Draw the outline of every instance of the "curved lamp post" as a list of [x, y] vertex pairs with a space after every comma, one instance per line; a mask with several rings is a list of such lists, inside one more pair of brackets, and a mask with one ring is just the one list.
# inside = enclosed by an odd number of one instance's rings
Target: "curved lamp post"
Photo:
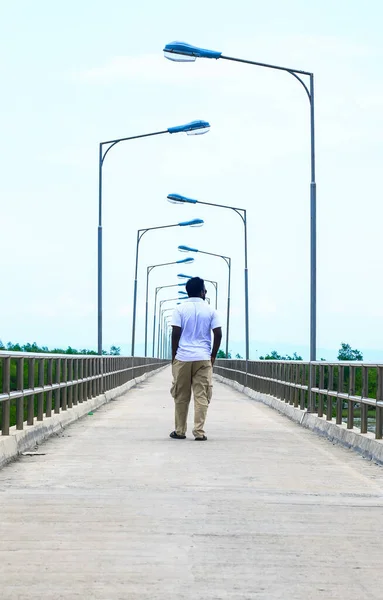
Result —
[[152, 355], [153, 359], [154, 358], [155, 350], [155, 338], [156, 329], [157, 307], [157, 296], [160, 290], [170, 288], [177, 287], [181, 287], [179, 286], [185, 287], [186, 284], [184, 284], [178, 283], [180, 284], [176, 284], [160, 286], [156, 287], [155, 292], [154, 308], [153, 329], [152, 353]]
[[199, 204], [232, 210], [240, 216], [244, 226], [244, 269], [245, 291], [245, 334], [246, 356], [246, 373], [247, 371], [247, 365], [249, 358], [249, 319], [248, 296], [248, 261], [247, 238], [247, 221], [246, 210], [241, 208], [213, 203], [204, 202], [176, 194], [168, 194], [167, 199], [171, 202], [177, 204]]
[[228, 357], [229, 339], [230, 312], [230, 303], [231, 281], [231, 258], [224, 255], [220, 255], [215, 253], [203, 251], [184, 245], [180, 245], [177, 249], [183, 252], [191, 252], [209, 255], [221, 258], [224, 260], [228, 267], [228, 286], [227, 309], [227, 315], [226, 338], [226, 357]]
[[153, 265], [147, 267], [146, 290], [146, 298], [145, 321], [145, 357], [147, 357], [147, 345], [148, 323], [148, 300], [149, 280], [149, 276], [152, 270], [158, 267], [166, 266], [175, 264], [179, 264], [183, 263], [183, 264], [195, 262], [193, 258], [188, 258], [182, 260], [164, 263]]
[[161, 357], [163, 347], [164, 333], [165, 320], [164, 315], [169, 312], [171, 312], [174, 310], [174, 306], [173, 308], [169, 308], [161, 310], [160, 311], [159, 325], [158, 340], [158, 345], [157, 354], [160, 359]]
[[[218, 283], [215, 281], [204, 278], [203, 278], [205, 283], [206, 282], [212, 283], [215, 289], [215, 308], [217, 311], [218, 301]], [[177, 277], [191, 279], [191, 276], [186, 275], [182, 274], [178, 274]]]
[[132, 333], [132, 337], [131, 356], [134, 357], [135, 343], [135, 335], [136, 315], [137, 293], [137, 286], [138, 264], [139, 248], [139, 244], [144, 234], [150, 231], [154, 230], [165, 229], [174, 227], [197, 226], [203, 226], [204, 220], [196, 218], [191, 220], [168, 225], [152, 227], [138, 230], [137, 233], [136, 251], [135, 268], [134, 290], [133, 299], [133, 310]]
[[[316, 293], [317, 284], [316, 263], [316, 190], [315, 167], [315, 124], [314, 101], [314, 74], [310, 72], [269, 64], [252, 61], [225, 56], [220, 52], [204, 49], [181, 42], [173, 42], [166, 45], [164, 49], [165, 57], [174, 61], [194, 61], [198, 58], [205, 58], [222, 59], [286, 72], [293, 76], [303, 87], [307, 95], [310, 106], [310, 159], [311, 171], [310, 194], [310, 361], [316, 361], [316, 328], [317, 324]], [[309, 77], [309, 88], [301, 77], [301, 76]]]
[[186, 124], [166, 129], [162, 131], [122, 138], [101, 142], [99, 145], [99, 191], [98, 214], [98, 354], [102, 355], [102, 170], [105, 158], [112, 147], [121, 142], [160, 135], [168, 133], [171, 134], [184, 132], [188, 135], [196, 135], [206, 133], [210, 130], [210, 125], [207, 121], [197, 120]]
[[[160, 317], [163, 312], [162, 310], [162, 306], [167, 303], [170, 302], [174, 302], [179, 299], [178, 297], [176, 298], [171, 298], [160, 301], [159, 306], [159, 316]], [[159, 318], [158, 324], [158, 330], [157, 341], [158, 339], [157, 345], [158, 343], [157, 352], [157, 356], [159, 356], [159, 350], [161, 346], [160, 340], [161, 324], [161, 319]], [[168, 310], [174, 310], [174, 308], [172, 308]]]
[[163, 338], [163, 358], [168, 358], [168, 360], [171, 356], [170, 352], [171, 344], [171, 318], [169, 317], [165, 317], [164, 322], [165, 326], [165, 330]]

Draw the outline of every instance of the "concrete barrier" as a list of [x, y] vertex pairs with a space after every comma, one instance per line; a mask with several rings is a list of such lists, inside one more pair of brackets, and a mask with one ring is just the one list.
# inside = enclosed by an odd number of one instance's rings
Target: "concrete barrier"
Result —
[[46, 418], [42, 421], [35, 421], [34, 425], [29, 426], [24, 423], [24, 430], [17, 430], [15, 426], [10, 428], [10, 436], [0, 436], [0, 469], [9, 462], [17, 458], [20, 454], [33, 448], [51, 436], [60, 432], [69, 425], [112, 400], [122, 395], [139, 383], [143, 382], [149, 377], [167, 367], [162, 365], [160, 368], [146, 373], [139, 377], [131, 380], [123, 385], [74, 406], [58, 414], [54, 414], [50, 417]]
[[284, 402], [272, 396], [257, 392], [234, 381], [216, 374], [214, 374], [214, 379], [220, 382], [230, 386], [252, 399], [263, 403], [279, 412], [300, 425], [326, 438], [333, 443], [338, 443], [347, 448], [354, 450], [364, 457], [377, 463], [383, 466], [383, 440], [377, 440], [372, 433], [362, 434], [358, 428], [348, 429], [345, 423], [339, 424], [326, 420], [326, 417], [319, 417], [313, 413], [309, 413]]

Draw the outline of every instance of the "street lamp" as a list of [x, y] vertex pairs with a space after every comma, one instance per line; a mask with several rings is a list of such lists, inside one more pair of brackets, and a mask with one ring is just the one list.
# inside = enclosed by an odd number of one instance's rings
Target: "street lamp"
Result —
[[[164, 49], [165, 57], [174, 61], [184, 61], [191, 62], [196, 60], [196, 58], [205, 58], [222, 59], [287, 72], [300, 82], [306, 92], [310, 106], [310, 159], [311, 171], [310, 194], [310, 361], [316, 361], [316, 329], [317, 325], [316, 292], [317, 285], [316, 262], [316, 191], [315, 168], [315, 125], [314, 102], [314, 74], [310, 72], [279, 66], [225, 56], [220, 52], [205, 49], [197, 47], [181, 42], [173, 42], [166, 45]], [[309, 88], [306, 84], [302, 77], [303, 76], [309, 77]]]
[[[157, 355], [159, 358], [159, 350], [161, 346], [160, 338], [161, 326], [161, 316], [163, 313], [162, 306], [168, 302], [175, 302], [173, 301], [180, 299], [178, 298], [171, 298], [169, 299], [165, 299], [160, 301], [159, 306], [159, 317], [158, 326], [157, 345], [158, 343], [157, 350]], [[167, 309], [170, 310], [174, 310], [174, 308], [170, 308], [172, 309]]]
[[[102, 355], [102, 170], [105, 158], [112, 147], [121, 142], [160, 135], [168, 133], [171, 134], [184, 132], [188, 135], [195, 135], [207, 133], [210, 129], [210, 125], [207, 121], [197, 120], [186, 124], [166, 129], [162, 131], [128, 137], [106, 141], [99, 144], [99, 191], [98, 214], [98, 354]], [[106, 148], [104, 151], [104, 145]]]
[[[218, 303], [218, 283], [215, 281], [204, 278], [204, 282], [208, 282], [210, 283], [214, 286], [215, 290], [215, 308], [217, 311]], [[178, 274], [177, 277], [191, 279], [191, 276], [186, 275], [182, 274]]]
[[248, 261], [247, 238], [247, 221], [246, 210], [241, 208], [230, 206], [213, 203], [204, 202], [176, 194], [168, 194], [167, 199], [171, 202], [177, 204], [199, 204], [232, 210], [240, 216], [244, 226], [244, 270], [245, 292], [245, 334], [246, 342], [245, 340], [246, 350], [246, 373], [247, 371], [249, 356], [249, 318], [248, 295]]
[[183, 245], [178, 246], [178, 248], [181, 252], [191, 252], [214, 256], [222, 258], [228, 266], [228, 285], [227, 308], [227, 315], [226, 338], [226, 356], [228, 359], [229, 345], [229, 336], [230, 314], [230, 303], [231, 281], [231, 258], [224, 255], [220, 255], [215, 253], [203, 251], [195, 248]]
[[147, 267], [146, 290], [146, 298], [145, 321], [145, 358], [147, 355], [147, 344], [148, 322], [148, 298], [149, 282], [149, 278], [150, 272], [154, 269], [158, 267], [166, 266], [176, 264], [189, 264], [195, 261], [193, 258], [188, 258], [186, 259], [153, 265]]
[[157, 296], [160, 290], [170, 288], [177, 287], [181, 287], [179, 286], [185, 287], [187, 283], [178, 283], [180, 284], [176, 284], [161, 286], [156, 287], [155, 292], [154, 308], [153, 329], [152, 353], [152, 355], [153, 359], [154, 358], [155, 350], [155, 339], [156, 325], [157, 311], [156, 313], [157, 305]]
[[158, 358], [161, 358], [161, 355], [163, 347], [164, 332], [165, 320], [164, 315], [169, 312], [174, 312], [174, 308], [175, 307], [171, 308], [160, 310], [159, 326], [158, 337], [158, 345], [157, 354]]
[[166, 328], [164, 332], [163, 341], [163, 353], [162, 357], [165, 358], [171, 358], [171, 349], [170, 351], [171, 345], [171, 318], [167, 316], [164, 320], [164, 323]]
[[175, 297], [173, 298], [165, 299], [161, 301], [160, 302], [160, 306], [162, 306], [162, 304], [173, 301], [173, 302], [177, 300], [181, 300], [180, 299], [179, 297]]
[[149, 231], [170, 228], [180, 226], [180, 227], [191, 226], [203, 226], [204, 220], [196, 218], [191, 220], [168, 225], [152, 227], [138, 230], [137, 233], [136, 251], [135, 270], [134, 290], [133, 305], [132, 337], [131, 356], [134, 357], [135, 341], [136, 310], [137, 298], [137, 286], [138, 264], [139, 245], [140, 241], [145, 233]]

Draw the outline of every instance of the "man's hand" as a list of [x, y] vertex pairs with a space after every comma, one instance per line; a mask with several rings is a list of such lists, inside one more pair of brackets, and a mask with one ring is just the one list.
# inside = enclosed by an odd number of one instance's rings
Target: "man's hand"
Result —
[[216, 327], [218, 328], [213, 329], [213, 346], [211, 354], [211, 361], [213, 367], [215, 362], [216, 356], [219, 349], [222, 337], [222, 331], [221, 327]]
[[173, 365], [176, 355], [181, 335], [181, 327], [175, 326], [173, 324], [172, 329], [172, 363]]

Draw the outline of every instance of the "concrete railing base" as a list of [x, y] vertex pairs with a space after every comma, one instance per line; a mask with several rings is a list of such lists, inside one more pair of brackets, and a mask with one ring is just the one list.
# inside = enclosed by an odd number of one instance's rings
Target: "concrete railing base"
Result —
[[120, 396], [139, 383], [144, 381], [149, 377], [159, 372], [166, 367], [162, 366], [160, 368], [149, 372], [128, 382], [123, 385], [108, 391], [94, 398], [88, 400], [73, 407], [47, 418], [42, 421], [35, 421], [34, 425], [29, 426], [24, 423], [24, 430], [16, 430], [16, 427], [11, 427], [9, 436], [0, 436], [0, 468], [9, 462], [15, 459], [22, 453], [33, 448], [44, 441], [52, 435], [60, 432], [66, 427], [91, 412], [96, 410], [103, 405]]
[[383, 441], [375, 439], [374, 435], [371, 433], [362, 434], [358, 428], [348, 429], [345, 423], [337, 424], [326, 420], [326, 417], [320, 417], [313, 413], [309, 413], [284, 402], [275, 397], [257, 392], [236, 382], [218, 375], [214, 374], [214, 379], [231, 387], [253, 399], [269, 406], [297, 423], [326, 438], [333, 443], [338, 443], [347, 448], [359, 453], [364, 457], [377, 463], [383, 466]]

